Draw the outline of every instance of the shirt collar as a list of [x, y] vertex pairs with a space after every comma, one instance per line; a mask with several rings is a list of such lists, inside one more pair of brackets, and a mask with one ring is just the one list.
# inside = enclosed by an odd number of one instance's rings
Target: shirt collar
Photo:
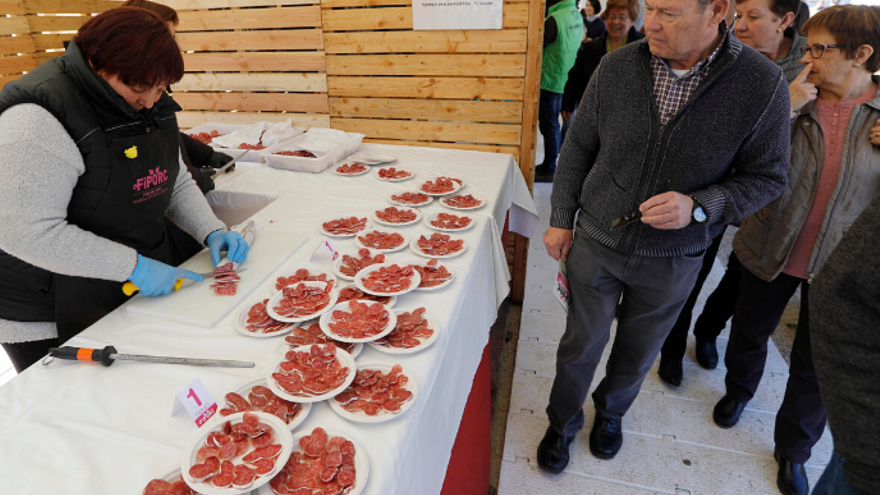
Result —
[[655, 55], [651, 55], [653, 59], [661, 64], [674, 79], [679, 79], [686, 78], [698, 73], [707, 71], [709, 67], [716, 59], [728, 36], [728, 31], [726, 27], [726, 23], [723, 21], [719, 26], [719, 30], [722, 34], [722, 37], [715, 49], [706, 59], [700, 61], [686, 73], [679, 77], [674, 72], [666, 60]]

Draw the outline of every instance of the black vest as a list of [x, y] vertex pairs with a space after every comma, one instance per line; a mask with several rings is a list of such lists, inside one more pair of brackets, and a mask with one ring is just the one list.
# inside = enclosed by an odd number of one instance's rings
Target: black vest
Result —
[[[74, 42], [70, 44], [65, 55], [46, 62], [25, 76], [6, 85], [0, 95], [0, 113], [15, 105], [29, 103], [39, 105], [54, 115], [77, 145], [85, 164], [85, 171], [74, 188], [67, 212], [67, 222], [87, 231], [130, 247], [145, 255], [152, 253], [154, 258], [163, 259], [157, 252], [165, 242], [163, 213], [167, 206], [180, 169], [178, 161], [179, 147], [178, 128], [175, 114], [181, 108], [166, 94], [151, 108], [137, 112], [99, 76], [93, 71]], [[56, 287], [61, 276], [32, 265], [0, 250], [0, 318], [16, 321], [56, 321]], [[78, 300], [65, 301], [65, 306], [77, 306]], [[45, 164], [50, 171], [53, 164]], [[83, 293], [80, 297], [92, 297]]]

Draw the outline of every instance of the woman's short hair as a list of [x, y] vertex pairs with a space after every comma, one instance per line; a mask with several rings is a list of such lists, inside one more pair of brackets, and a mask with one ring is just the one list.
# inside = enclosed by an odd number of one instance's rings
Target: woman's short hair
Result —
[[144, 9], [158, 14], [166, 23], [170, 23], [176, 26], [179, 24], [179, 18], [175, 9], [159, 3], [148, 0], [128, 0], [121, 6], [126, 7], [135, 7]]
[[803, 33], [807, 36], [810, 30], [824, 30], [834, 37], [836, 44], [842, 45], [842, 51], [848, 59], [855, 59], [859, 46], [868, 44], [874, 49], [873, 53], [865, 63], [865, 69], [872, 74], [880, 68], [880, 7], [857, 5], [839, 5], [824, 9], [811, 17], [803, 27]]
[[594, 14], [592, 15], [599, 15], [603, 9], [599, 0], [588, 0], [588, 3], [593, 6]]
[[770, 11], [778, 17], [784, 17], [789, 11], [797, 15], [800, 8], [801, 0], [770, 0], [770, 6], [769, 4]]
[[125, 84], [151, 87], [164, 84], [168, 85], [178, 82], [184, 75], [184, 62], [179, 48], [166, 23], [159, 15], [143, 9], [131, 7], [118, 7], [106, 11], [94, 17], [81, 27], [75, 36], [74, 41], [95, 72], [104, 71], [111, 75], [116, 75]]
[[603, 20], [607, 20], [607, 16], [612, 8], [617, 8], [626, 10], [631, 21], [634, 21], [638, 18], [640, 6], [638, 0], [608, 0], [601, 16]]

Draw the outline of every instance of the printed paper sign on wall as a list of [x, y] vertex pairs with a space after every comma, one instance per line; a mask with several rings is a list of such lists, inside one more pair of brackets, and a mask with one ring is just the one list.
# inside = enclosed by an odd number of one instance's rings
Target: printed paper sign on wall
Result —
[[502, 29], [503, 13], [503, 0], [413, 0], [413, 30], [485, 29]]

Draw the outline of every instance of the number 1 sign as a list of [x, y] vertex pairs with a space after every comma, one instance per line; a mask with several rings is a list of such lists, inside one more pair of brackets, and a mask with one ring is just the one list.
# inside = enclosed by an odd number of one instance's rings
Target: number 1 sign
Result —
[[202, 383], [201, 380], [197, 378], [184, 389], [177, 394], [174, 407], [172, 412], [172, 416], [178, 413], [181, 408], [185, 408], [198, 427], [202, 426], [209, 419], [217, 412], [217, 405]]

